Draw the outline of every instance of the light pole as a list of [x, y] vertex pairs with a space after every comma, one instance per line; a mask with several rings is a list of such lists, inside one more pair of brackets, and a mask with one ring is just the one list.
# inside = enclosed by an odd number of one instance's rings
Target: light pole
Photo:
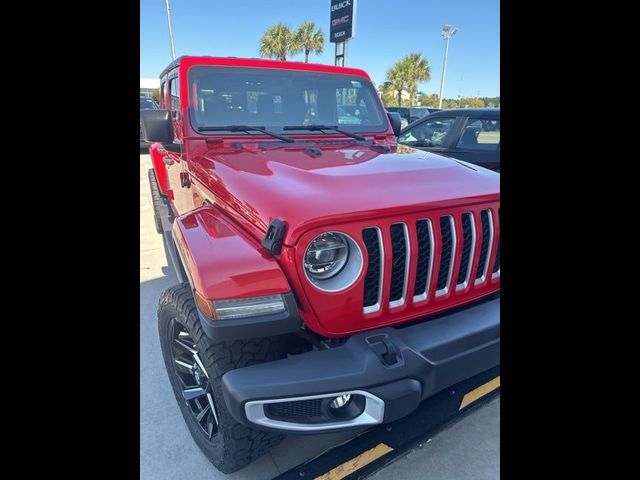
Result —
[[174, 44], [172, 28], [171, 13], [169, 4], [169, 0], [165, 0], [168, 20], [169, 35], [171, 48], [172, 56], [172, 60], [175, 60], [176, 57]]
[[449, 44], [450, 39], [458, 32], [458, 28], [454, 27], [449, 24], [445, 24], [441, 32], [441, 35], [446, 42], [445, 51], [443, 70], [442, 74], [440, 91], [439, 98], [439, 104], [438, 108], [442, 108], [442, 99], [445, 77], [447, 61]]

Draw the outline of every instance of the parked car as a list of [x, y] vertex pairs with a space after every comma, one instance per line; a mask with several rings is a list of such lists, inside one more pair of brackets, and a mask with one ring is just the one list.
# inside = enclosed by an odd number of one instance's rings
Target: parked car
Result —
[[426, 107], [418, 106], [420, 107], [386, 107], [387, 112], [395, 112], [399, 113], [402, 119], [402, 128], [404, 128], [413, 122], [421, 118], [437, 111], [441, 111], [441, 109]]
[[[158, 109], [158, 105], [156, 103], [152, 98], [144, 96], [140, 96], [140, 110], [153, 110]], [[142, 128], [142, 120], [140, 126], [140, 148], [148, 147], [148, 143], [144, 141], [143, 137]]]
[[180, 282], [161, 293], [158, 310], [159, 338], [168, 376], [183, 417], [197, 445], [221, 472], [237, 471], [279, 442], [285, 434], [314, 434], [360, 428], [393, 421], [408, 415], [426, 398], [500, 364], [500, 202], [499, 175], [489, 171], [471, 169], [451, 159], [397, 145], [401, 122], [397, 113], [386, 114], [367, 73], [359, 69], [269, 60], [186, 56], [176, 59], [161, 74], [160, 110], [141, 110], [144, 139], [149, 142], [154, 167], [149, 173], [156, 225]]
[[448, 156], [476, 164], [495, 171], [500, 172], [500, 108], [466, 108], [460, 109], [443, 110], [430, 115], [404, 128], [398, 138], [400, 144]]

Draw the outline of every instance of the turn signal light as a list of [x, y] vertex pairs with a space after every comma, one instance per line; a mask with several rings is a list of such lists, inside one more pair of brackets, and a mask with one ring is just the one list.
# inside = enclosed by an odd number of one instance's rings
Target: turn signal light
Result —
[[194, 290], [194, 296], [196, 304], [200, 311], [209, 318], [215, 320], [217, 319], [215, 310], [211, 301], [204, 298], [198, 292]]

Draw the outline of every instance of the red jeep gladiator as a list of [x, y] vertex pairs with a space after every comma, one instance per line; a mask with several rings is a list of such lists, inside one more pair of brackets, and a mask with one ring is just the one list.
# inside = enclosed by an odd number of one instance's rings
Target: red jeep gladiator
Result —
[[268, 60], [185, 56], [174, 61], [161, 74], [160, 109], [140, 111], [144, 138], [150, 145], [153, 167], [149, 173], [157, 230], [164, 235], [165, 249], [181, 283], [162, 293], [158, 311], [160, 341], [168, 376], [186, 422], [196, 443], [219, 470], [227, 473], [240, 469], [279, 442], [285, 434], [313, 434], [359, 428], [394, 421], [412, 412], [425, 399], [457, 383], [499, 365], [500, 331], [500, 174], [468, 163], [396, 144], [400, 116], [386, 113], [368, 75], [360, 69]]

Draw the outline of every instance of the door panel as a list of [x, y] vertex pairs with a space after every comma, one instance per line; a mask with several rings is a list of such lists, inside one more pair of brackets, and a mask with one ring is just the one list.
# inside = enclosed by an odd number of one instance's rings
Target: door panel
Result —
[[500, 170], [500, 122], [499, 118], [495, 119], [477, 118], [468, 118], [455, 144], [450, 147], [450, 155], [461, 160], [480, 165], [491, 170]]
[[182, 175], [186, 170], [186, 165], [183, 148], [184, 147], [181, 141], [182, 121], [180, 117], [180, 99], [179, 76], [169, 77], [168, 92], [168, 100], [167, 109], [170, 111], [173, 125], [176, 136], [174, 142], [179, 143], [181, 147], [179, 152], [167, 152], [165, 156], [169, 188], [173, 195], [173, 206], [177, 213], [181, 214], [189, 210], [187, 198], [188, 192], [182, 181]]
[[398, 138], [398, 142], [405, 145], [416, 148], [433, 150], [431, 149], [442, 149], [447, 147], [451, 136], [456, 130], [456, 117], [437, 117], [418, 122], [406, 129]]

